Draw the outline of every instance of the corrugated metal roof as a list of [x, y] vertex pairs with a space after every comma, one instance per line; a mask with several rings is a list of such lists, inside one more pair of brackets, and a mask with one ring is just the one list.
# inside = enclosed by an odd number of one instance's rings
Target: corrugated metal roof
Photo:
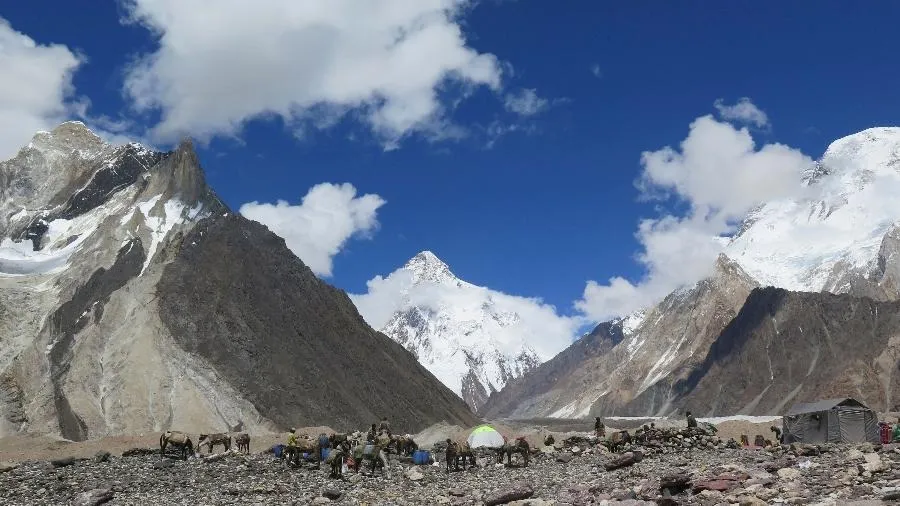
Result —
[[799, 403], [792, 406], [786, 416], [801, 414], [806, 413], [811, 413], [831, 410], [835, 407], [847, 403], [867, 408], [863, 403], [852, 398], [846, 397], [841, 398], [837, 398], [821, 400], [809, 403]]

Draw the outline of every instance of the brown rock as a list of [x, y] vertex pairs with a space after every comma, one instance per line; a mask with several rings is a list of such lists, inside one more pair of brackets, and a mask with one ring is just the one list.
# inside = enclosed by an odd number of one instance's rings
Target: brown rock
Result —
[[506, 504], [516, 500], [529, 499], [534, 493], [534, 491], [530, 484], [522, 482], [513, 485], [513, 486], [490, 497], [485, 500], [485, 506], [494, 506]]

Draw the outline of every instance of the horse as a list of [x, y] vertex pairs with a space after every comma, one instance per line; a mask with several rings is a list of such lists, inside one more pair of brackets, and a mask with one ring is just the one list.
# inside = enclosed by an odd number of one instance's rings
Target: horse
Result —
[[499, 449], [498, 454], [498, 463], [502, 463], [504, 454], [506, 455], [507, 461], [507, 465], [511, 464], [512, 455], [516, 453], [521, 454], [524, 460], [524, 466], [528, 467], [530, 451], [530, 445], [524, 437], [518, 437], [514, 444], [505, 443], [504, 446]]
[[247, 454], [251, 453], [250, 452], [250, 436], [246, 433], [240, 433], [234, 437], [234, 441], [237, 447], [238, 451], [242, 451]]
[[179, 448], [182, 458], [186, 460], [189, 454], [192, 454], [194, 450], [193, 444], [188, 434], [178, 431], [172, 431], [171, 430], [163, 433], [160, 437], [160, 458], [162, 459], [165, 453], [166, 447], [170, 445], [176, 448]]
[[230, 449], [232, 440], [230, 436], [226, 433], [217, 433], [213, 434], [200, 434], [198, 440], [198, 444], [197, 448], [199, 452], [205, 444], [208, 447], [210, 455], [213, 451], [214, 446], [221, 444], [227, 452]]

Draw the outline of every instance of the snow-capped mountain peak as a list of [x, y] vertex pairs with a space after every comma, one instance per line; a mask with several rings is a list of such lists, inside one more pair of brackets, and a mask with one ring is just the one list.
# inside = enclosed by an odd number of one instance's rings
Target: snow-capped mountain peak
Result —
[[460, 280], [453, 274], [448, 265], [439, 258], [431, 251], [425, 250], [417, 254], [404, 264], [402, 268], [412, 273], [412, 283], [429, 282], [445, 284], [448, 283], [455, 284]]
[[405, 347], [443, 383], [463, 398], [473, 410], [477, 410], [492, 392], [499, 390], [510, 380], [523, 374], [543, 361], [526, 339], [527, 329], [518, 330], [522, 323], [520, 315], [506, 307], [489, 289], [466, 282], [456, 277], [447, 265], [431, 251], [421, 251], [398, 269], [411, 274], [412, 281], [403, 288], [400, 306], [380, 330]]
[[762, 284], [798, 291], [816, 291], [846, 292], [850, 288], [846, 281], [850, 277], [866, 278], [876, 274], [878, 254], [885, 236], [900, 220], [900, 202], [895, 197], [900, 189], [900, 128], [873, 128], [833, 141], [819, 162], [804, 175], [807, 185], [797, 197], [767, 202], [750, 213], [740, 230], [727, 245], [725, 252]]

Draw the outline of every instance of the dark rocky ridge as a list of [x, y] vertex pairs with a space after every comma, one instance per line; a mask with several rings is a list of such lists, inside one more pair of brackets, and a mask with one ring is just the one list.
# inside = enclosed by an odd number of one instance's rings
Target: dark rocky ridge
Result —
[[746, 412], [750, 414], [780, 414], [795, 402], [851, 395], [880, 411], [896, 410], [900, 400], [900, 302], [880, 302], [865, 298], [824, 293], [799, 293], [769, 287], [753, 290], [739, 313], [723, 331], [711, 348], [705, 360], [685, 380], [674, 385], [681, 405], [707, 416]]
[[515, 405], [525, 398], [530, 398], [543, 394], [569, 373], [596, 358], [605, 355], [623, 339], [622, 322], [603, 322], [551, 359], [518, 378], [513, 379], [500, 391], [492, 394], [483, 408], [483, 415], [488, 418], [505, 416], [505, 414], [511, 412]]
[[158, 286], [160, 317], [181, 347], [204, 358], [266, 417], [283, 426], [325, 424], [337, 427], [361, 428], [387, 415], [397, 430], [415, 431], [440, 420], [468, 426], [478, 421], [461, 400], [444, 386], [400, 345], [367, 325], [345, 293], [321, 281], [286, 247], [285, 242], [262, 225], [231, 213], [206, 219], [184, 237], [182, 249], [165, 269]]

